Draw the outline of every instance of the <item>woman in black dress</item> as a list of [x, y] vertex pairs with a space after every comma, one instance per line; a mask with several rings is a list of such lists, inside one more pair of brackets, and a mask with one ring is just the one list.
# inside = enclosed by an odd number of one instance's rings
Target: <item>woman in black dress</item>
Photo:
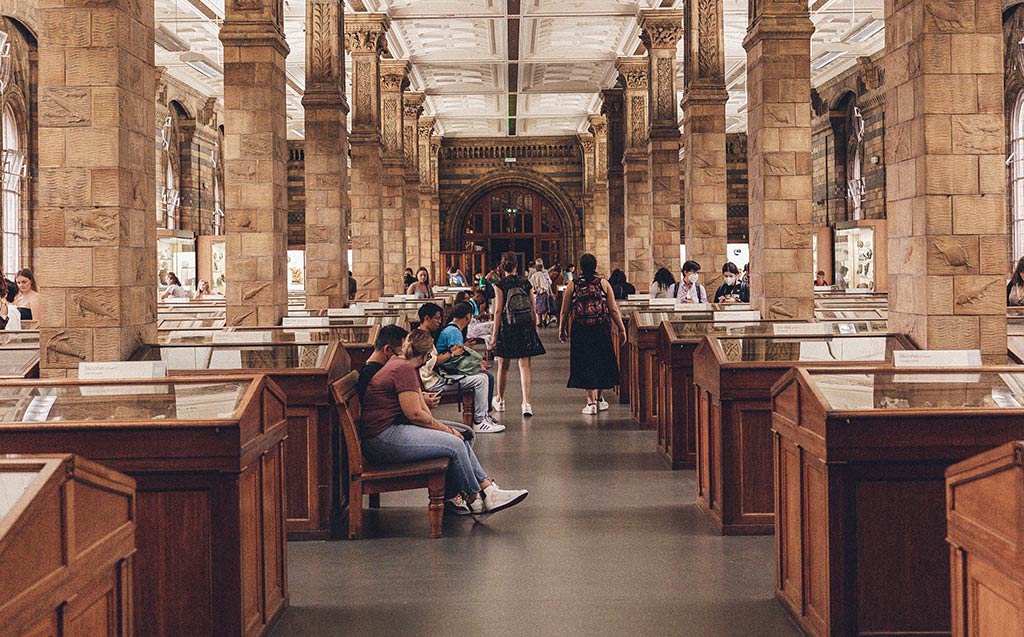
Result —
[[528, 280], [517, 274], [517, 261], [515, 253], [505, 253], [500, 268], [504, 276], [495, 286], [495, 298], [493, 308], [494, 325], [491, 346], [498, 363], [497, 376], [497, 390], [491, 404], [497, 412], [505, 412], [504, 398], [509, 367], [512, 359], [518, 359], [523, 397], [522, 416], [533, 416], [533, 411], [530, 402], [531, 378], [530, 358], [546, 353], [537, 331], [538, 318], [535, 311], [535, 295]]
[[580, 260], [580, 275], [570, 283], [564, 293], [560, 316], [560, 341], [570, 340], [570, 374], [567, 387], [586, 390], [587, 402], [581, 413], [592, 416], [609, 408], [602, 392], [619, 384], [619, 371], [612, 340], [612, 327], [617, 330], [622, 344], [626, 342], [626, 331], [610, 284], [596, 275], [597, 262], [593, 254], [583, 254]]

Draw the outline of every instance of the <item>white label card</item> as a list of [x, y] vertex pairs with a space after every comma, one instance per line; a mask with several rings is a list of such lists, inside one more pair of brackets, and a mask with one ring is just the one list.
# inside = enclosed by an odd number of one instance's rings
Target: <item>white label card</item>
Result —
[[915, 367], [976, 367], [982, 365], [980, 350], [901, 350], [893, 352], [893, 365], [898, 368]]
[[746, 311], [732, 310], [726, 311], [717, 311], [713, 313], [713, 320], [717, 322], [742, 321], [755, 321], [760, 320], [761, 316], [759, 310]]

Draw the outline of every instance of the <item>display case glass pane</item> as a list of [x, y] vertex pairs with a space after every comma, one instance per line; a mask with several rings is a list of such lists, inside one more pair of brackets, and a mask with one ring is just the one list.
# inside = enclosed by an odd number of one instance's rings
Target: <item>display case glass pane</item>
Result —
[[246, 380], [230, 382], [134, 384], [123, 382], [107, 384], [72, 384], [52, 386], [0, 385], [0, 427], [5, 423], [79, 421], [135, 421], [175, 419], [182, 420], [231, 419], [249, 384]]
[[731, 362], [841, 362], [882, 361], [891, 360], [892, 351], [905, 349], [899, 340], [891, 336], [838, 336], [754, 337], [731, 337], [719, 339], [726, 361]]
[[16, 348], [4, 347], [0, 349], [0, 376], [5, 377], [21, 377], [26, 369], [38, 362], [39, 352], [38, 347], [30, 348]]
[[811, 378], [814, 385], [826, 399], [829, 408], [836, 410], [1001, 408], [1008, 409], [1024, 409], [1024, 373], [978, 372], [959, 370], [916, 372], [903, 370], [867, 373], [829, 373], [822, 371], [811, 371]]
[[875, 289], [874, 229], [870, 227], [856, 227], [835, 231], [834, 255], [835, 259], [835, 273], [839, 274], [840, 268], [844, 266], [848, 268], [847, 280], [849, 289], [858, 289], [871, 290]]
[[0, 331], [0, 347], [13, 346], [29, 346], [38, 347], [39, 343], [39, 332], [35, 330], [21, 330], [13, 331]]
[[315, 369], [325, 366], [330, 344], [270, 344], [266, 345], [244, 344], [177, 345], [151, 346], [144, 348], [132, 359], [144, 361], [163, 361], [169, 371], [261, 369]]
[[10, 511], [25, 492], [32, 481], [39, 476], [39, 471], [0, 471], [0, 520]]

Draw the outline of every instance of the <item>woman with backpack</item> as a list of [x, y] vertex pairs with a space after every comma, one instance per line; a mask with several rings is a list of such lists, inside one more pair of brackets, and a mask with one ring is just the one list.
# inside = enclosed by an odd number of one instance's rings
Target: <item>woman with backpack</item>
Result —
[[560, 315], [560, 338], [562, 342], [570, 341], [570, 374], [567, 387], [586, 390], [587, 403], [581, 412], [591, 416], [608, 409], [609, 405], [603, 396], [603, 391], [619, 384], [618, 364], [612, 341], [612, 326], [617, 330], [621, 344], [626, 341], [625, 327], [610, 284], [596, 275], [597, 262], [593, 254], [583, 254], [580, 260], [580, 273], [577, 279], [569, 283], [564, 295]]
[[534, 308], [536, 300], [530, 281], [517, 274], [517, 261], [515, 253], [507, 253], [502, 256], [500, 268], [504, 276], [495, 286], [496, 295], [493, 308], [494, 326], [491, 341], [491, 348], [497, 360], [497, 390], [491, 404], [497, 412], [505, 412], [505, 394], [509, 367], [512, 359], [518, 359], [523, 397], [522, 416], [533, 416], [533, 411], [530, 402], [531, 378], [530, 358], [546, 353], [537, 331], [538, 318]]

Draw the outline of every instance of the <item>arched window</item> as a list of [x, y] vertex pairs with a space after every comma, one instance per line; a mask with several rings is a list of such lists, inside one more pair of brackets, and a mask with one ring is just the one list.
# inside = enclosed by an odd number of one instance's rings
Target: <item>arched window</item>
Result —
[[25, 155], [22, 149], [17, 122], [12, 109], [8, 106], [4, 108], [2, 120], [2, 178], [2, 218], [0, 218], [0, 233], [2, 233], [2, 262], [3, 272], [9, 277], [21, 268], [20, 241], [20, 232], [22, 185]]
[[1011, 151], [1011, 168], [1012, 234], [1013, 257], [1015, 261], [1024, 255], [1024, 90], [1017, 97], [1012, 116], [1010, 153]]

